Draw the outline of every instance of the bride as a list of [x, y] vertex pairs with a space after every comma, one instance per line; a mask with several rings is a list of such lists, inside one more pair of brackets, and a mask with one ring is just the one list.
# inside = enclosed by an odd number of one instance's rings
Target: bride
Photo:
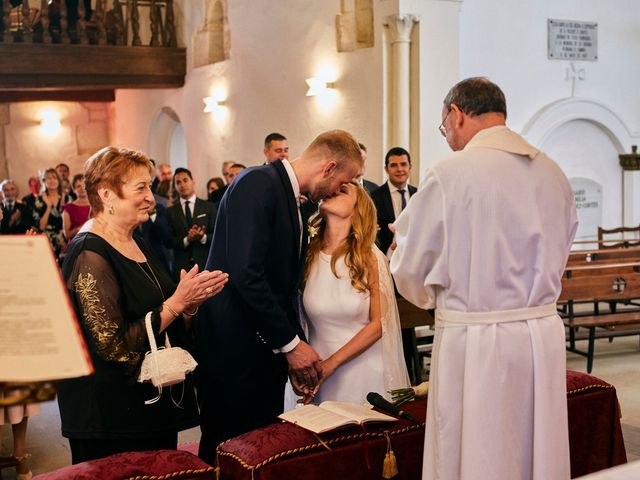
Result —
[[348, 183], [334, 196], [322, 202], [319, 215], [310, 221], [311, 236], [303, 282], [303, 310], [309, 333], [310, 344], [322, 359], [322, 380], [319, 390], [303, 397], [304, 404], [312, 401], [314, 394], [316, 402], [330, 400], [363, 403], [368, 392], [375, 391], [389, 398], [388, 390], [410, 386], [403, 355], [398, 314], [394, 290], [386, 258], [374, 244], [377, 224], [375, 206], [364, 189], [355, 183]]

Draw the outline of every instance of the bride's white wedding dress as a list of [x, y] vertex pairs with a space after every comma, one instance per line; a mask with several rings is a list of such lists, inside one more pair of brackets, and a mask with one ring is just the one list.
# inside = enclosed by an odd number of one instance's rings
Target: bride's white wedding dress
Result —
[[[378, 264], [383, 337], [356, 357], [339, 367], [321, 386], [315, 403], [330, 400], [364, 403], [368, 392], [375, 391], [388, 398], [387, 390], [410, 386], [403, 355], [399, 321], [393, 286], [386, 258], [377, 248], [373, 247]], [[322, 359], [326, 359], [344, 345], [369, 323], [369, 313], [370, 297], [368, 292], [358, 292], [351, 284], [348, 269], [342, 256], [336, 263], [337, 279], [331, 269], [331, 256], [320, 252], [319, 257], [313, 264], [308, 276], [303, 297], [303, 303], [309, 334], [309, 342]]]

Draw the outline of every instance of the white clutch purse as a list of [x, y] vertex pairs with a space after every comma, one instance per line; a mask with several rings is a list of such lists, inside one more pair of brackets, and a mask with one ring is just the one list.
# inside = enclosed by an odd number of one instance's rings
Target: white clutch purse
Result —
[[165, 346], [158, 348], [153, 333], [151, 323], [151, 311], [145, 316], [145, 325], [151, 350], [145, 354], [140, 373], [138, 378], [138, 382], [151, 382], [154, 386], [158, 388], [158, 396], [153, 399], [145, 401], [145, 405], [154, 403], [160, 399], [162, 392], [162, 387], [170, 386], [184, 381], [187, 373], [191, 372], [197, 367], [197, 363], [189, 352], [179, 347], [172, 347], [170, 343], [168, 334], [165, 334]]

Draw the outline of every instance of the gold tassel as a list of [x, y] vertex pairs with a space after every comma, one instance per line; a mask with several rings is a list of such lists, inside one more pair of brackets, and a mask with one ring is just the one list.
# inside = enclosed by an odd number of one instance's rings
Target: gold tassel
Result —
[[384, 432], [387, 439], [387, 451], [383, 463], [383, 470], [382, 477], [385, 479], [390, 479], [396, 477], [399, 473], [397, 466], [397, 463], [395, 455], [391, 447], [390, 439], [388, 433]]

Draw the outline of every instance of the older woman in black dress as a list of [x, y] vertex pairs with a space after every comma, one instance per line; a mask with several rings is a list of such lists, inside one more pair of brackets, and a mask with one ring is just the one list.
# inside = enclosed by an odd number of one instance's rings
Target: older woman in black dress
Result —
[[132, 234], [137, 227], [147, 220], [155, 200], [150, 189], [152, 168], [150, 161], [144, 154], [132, 150], [107, 147], [96, 153], [85, 163], [85, 183], [93, 217], [71, 243], [63, 268], [63, 276], [87, 342], [95, 370], [95, 375], [64, 381], [58, 390], [63, 435], [69, 438], [73, 464], [119, 452], [177, 448], [177, 432], [198, 425], [198, 413], [190, 374], [184, 384], [164, 389], [159, 401], [148, 405], [144, 402], [156, 396], [158, 391], [150, 384], [137, 382], [140, 365], [149, 346], [144, 321], [147, 312], [152, 312], [152, 328], [158, 344], [163, 346], [165, 331], [169, 334], [173, 345], [189, 349], [192, 318], [201, 303], [219, 292], [227, 281], [227, 275], [221, 272], [198, 271], [198, 266], [183, 274], [177, 286], [153, 256], [145, 242]]

